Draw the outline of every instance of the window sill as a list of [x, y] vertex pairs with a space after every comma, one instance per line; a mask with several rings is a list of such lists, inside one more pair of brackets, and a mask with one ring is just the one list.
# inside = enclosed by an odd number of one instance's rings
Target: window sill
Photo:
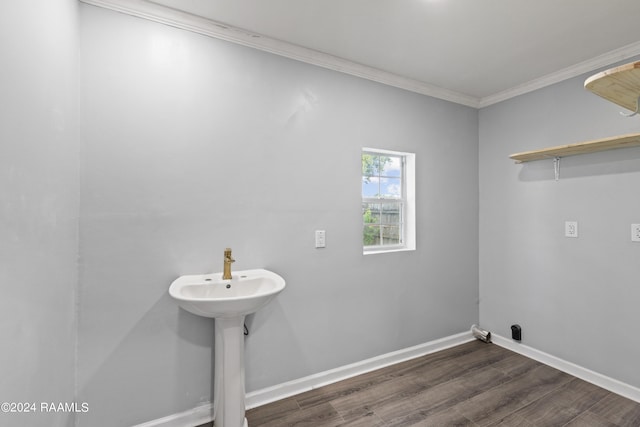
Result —
[[408, 247], [398, 247], [394, 248], [383, 249], [367, 250], [363, 250], [363, 255], [370, 255], [388, 253], [399, 252], [414, 251], [415, 249], [416, 248]]

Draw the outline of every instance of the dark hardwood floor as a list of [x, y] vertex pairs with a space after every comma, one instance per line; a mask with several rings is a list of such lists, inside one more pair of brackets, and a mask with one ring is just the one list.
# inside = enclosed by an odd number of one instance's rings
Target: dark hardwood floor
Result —
[[495, 345], [475, 341], [355, 377], [247, 411], [249, 427], [329, 427], [348, 426], [352, 427], [433, 426], [542, 426], [547, 427], [640, 426], [640, 404]]

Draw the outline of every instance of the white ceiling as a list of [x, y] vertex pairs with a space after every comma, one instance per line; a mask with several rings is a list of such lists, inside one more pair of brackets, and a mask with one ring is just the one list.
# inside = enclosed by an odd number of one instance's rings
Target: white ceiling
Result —
[[640, 0], [151, 0], [157, 4], [170, 7], [253, 33], [254, 40], [258, 35], [291, 45], [294, 49], [302, 47], [326, 54], [333, 58], [367, 66], [427, 87], [441, 88], [477, 103], [481, 106], [533, 81], [549, 78], [549, 82], [559, 81], [557, 76], [572, 77], [566, 70], [577, 68], [576, 75], [610, 63], [640, 54]]

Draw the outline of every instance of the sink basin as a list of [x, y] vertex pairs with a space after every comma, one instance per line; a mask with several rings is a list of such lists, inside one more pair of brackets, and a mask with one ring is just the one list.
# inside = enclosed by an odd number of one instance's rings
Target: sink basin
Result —
[[230, 280], [222, 280], [222, 273], [218, 273], [202, 275], [187, 275], [179, 277], [170, 285], [169, 293], [182, 308], [194, 314], [211, 318], [224, 318], [242, 316], [253, 313], [263, 307], [285, 288], [285, 282], [283, 278], [275, 273], [264, 269], [251, 269], [253, 270], [234, 271]]

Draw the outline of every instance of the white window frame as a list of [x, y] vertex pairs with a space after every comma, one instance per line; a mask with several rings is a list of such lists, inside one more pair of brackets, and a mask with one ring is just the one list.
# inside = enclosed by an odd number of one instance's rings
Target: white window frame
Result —
[[[368, 147], [363, 147], [361, 151], [361, 158], [363, 154], [387, 155], [401, 158], [402, 164], [402, 172], [401, 176], [402, 186], [402, 194], [401, 198], [386, 199], [382, 197], [370, 198], [362, 197], [362, 188], [361, 191], [361, 203], [383, 203], [386, 201], [393, 203], [401, 202], [402, 208], [402, 217], [401, 222], [402, 226], [400, 231], [402, 243], [395, 245], [366, 246], [361, 241], [364, 255], [416, 250], [415, 223], [415, 153], [402, 152]], [[361, 222], [363, 230], [365, 223]]]

